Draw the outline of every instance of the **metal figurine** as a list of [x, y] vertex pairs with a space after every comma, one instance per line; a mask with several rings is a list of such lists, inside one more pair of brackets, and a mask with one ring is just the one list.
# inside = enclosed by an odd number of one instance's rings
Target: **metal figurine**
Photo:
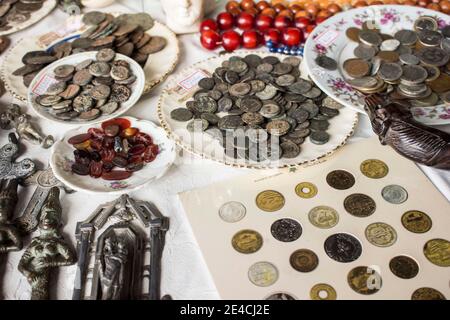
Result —
[[389, 145], [396, 151], [403, 156], [418, 163], [441, 169], [450, 170], [450, 134], [424, 125], [415, 121], [410, 111], [408, 103], [403, 101], [393, 101], [386, 97], [375, 94], [365, 98], [365, 109], [369, 116], [372, 126], [373, 131], [379, 136], [380, 142], [384, 145]]
[[21, 232], [23, 234], [28, 234], [32, 232], [37, 228], [39, 221], [39, 214], [47, 198], [50, 191], [53, 187], [58, 187], [63, 189], [67, 193], [75, 192], [68, 188], [59, 181], [54, 175], [51, 166], [46, 169], [44, 170], [39, 170], [24, 180], [22, 184], [27, 187], [33, 185], [37, 186], [31, 198], [21, 216], [15, 219], [14, 223]]
[[25, 159], [19, 162], [14, 162], [18, 154], [19, 150], [19, 143], [14, 133], [10, 133], [8, 137], [9, 137], [9, 143], [0, 148], [0, 179], [10, 179], [25, 178], [31, 175], [35, 170], [35, 163], [29, 159]]
[[153, 204], [147, 202], [135, 200], [127, 195], [123, 195], [114, 201], [99, 206], [87, 220], [77, 223], [76, 236], [77, 242], [78, 264], [73, 296], [73, 300], [114, 300], [145, 299], [160, 300], [161, 257], [165, 241], [165, 234], [169, 226], [169, 219], [163, 216]]
[[22, 249], [22, 240], [19, 232], [11, 222], [18, 199], [17, 191], [18, 183], [17, 179], [13, 179], [9, 180], [0, 180], [0, 254], [7, 253], [11, 251], [18, 251]]
[[30, 141], [31, 143], [40, 145], [46, 149], [52, 146], [54, 142], [53, 136], [49, 135], [44, 137], [33, 125], [30, 120], [31, 117], [27, 114], [21, 112], [19, 104], [12, 104], [7, 107], [5, 112], [0, 115], [0, 125], [2, 129], [9, 129], [14, 128], [19, 136], [19, 138]]
[[76, 257], [69, 245], [65, 241], [60, 233], [61, 219], [62, 211], [59, 198], [60, 191], [58, 187], [53, 187], [50, 192], [41, 212], [39, 224], [40, 235], [33, 239], [20, 260], [18, 268], [21, 273], [26, 277], [32, 288], [31, 300], [44, 300], [49, 299], [49, 289], [50, 273], [52, 269], [62, 266], [67, 266], [75, 263]]

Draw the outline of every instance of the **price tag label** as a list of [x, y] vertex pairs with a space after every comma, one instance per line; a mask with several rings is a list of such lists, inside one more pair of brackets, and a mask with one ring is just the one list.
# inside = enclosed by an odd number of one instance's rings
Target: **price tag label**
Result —
[[32, 87], [32, 93], [36, 95], [40, 95], [45, 94], [49, 86], [59, 81], [56, 79], [48, 74], [44, 74], [36, 83], [34, 87]]
[[335, 30], [327, 30], [323, 32], [315, 39], [315, 41], [316, 43], [321, 45], [325, 47], [327, 47], [334, 43], [334, 42], [337, 38], [339, 36], [339, 32]]

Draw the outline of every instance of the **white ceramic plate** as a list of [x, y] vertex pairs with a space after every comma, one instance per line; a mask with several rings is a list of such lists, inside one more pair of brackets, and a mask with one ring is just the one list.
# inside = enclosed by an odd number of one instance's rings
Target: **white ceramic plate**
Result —
[[[293, 159], [286, 159], [282, 158], [279, 162], [273, 163], [260, 163], [252, 161], [246, 161], [242, 159], [236, 159], [225, 156], [224, 150], [217, 141], [212, 138], [207, 134], [197, 133], [193, 134], [189, 133], [186, 129], [187, 122], [181, 122], [171, 119], [170, 112], [174, 109], [184, 106], [186, 101], [190, 99], [193, 94], [198, 88], [197, 84], [200, 79], [210, 75], [223, 61], [234, 55], [244, 56], [248, 54], [256, 54], [253, 52], [238, 51], [231, 54], [227, 54], [213, 57], [207, 60], [199, 62], [177, 74], [170, 77], [167, 85], [160, 97], [158, 108], [158, 116], [163, 127], [167, 132], [181, 147], [202, 157], [223, 163], [229, 165], [238, 167], [259, 168], [285, 167], [311, 163], [331, 154], [340, 147], [345, 144], [348, 138], [352, 135], [357, 122], [357, 112], [348, 108], [341, 108], [339, 115], [330, 120], [330, 126], [327, 131], [330, 135], [330, 141], [323, 145], [316, 145], [310, 142], [308, 137], [301, 147], [302, 151], [298, 157]], [[272, 54], [265, 52], [258, 52], [259, 56], [275, 55], [281, 60], [287, 56]]]
[[17, 23], [11, 23], [12, 28], [8, 30], [2, 31], [0, 31], [0, 35], [6, 35], [14, 33], [22, 30], [40, 21], [50, 13], [56, 6], [58, 1], [56, 0], [46, 0], [43, 4], [42, 8], [36, 11], [31, 13], [31, 18], [23, 22]]
[[[0, 76], [4, 83], [7, 90], [16, 98], [22, 101], [26, 102], [28, 89], [23, 83], [23, 76], [15, 76], [11, 73], [23, 65], [22, 58], [28, 51], [45, 50], [57, 43], [63, 41], [72, 41], [78, 37], [86, 28], [81, 22], [82, 16], [68, 18], [65, 23], [58, 27], [58, 32], [52, 31], [33, 37], [20, 39], [8, 52], [5, 58], [0, 72]], [[150, 92], [152, 88], [164, 80], [171, 73], [178, 63], [179, 57], [179, 44], [176, 35], [165, 25], [155, 20], [154, 26], [146, 32], [152, 36], [160, 36], [167, 39], [167, 44], [165, 48], [159, 52], [150, 55], [144, 67], [145, 79], [144, 94]]]
[[[413, 30], [413, 25], [416, 19], [420, 16], [426, 15], [431, 16], [437, 19], [440, 27], [450, 24], [450, 16], [436, 11], [411, 6], [389, 5], [371, 5], [371, 6], [344, 11], [326, 20], [317, 26], [308, 38], [305, 45], [304, 56], [306, 66], [313, 81], [325, 92], [334, 99], [348, 107], [360, 112], [364, 113], [362, 102], [363, 95], [354, 89], [345, 82], [346, 77], [342, 66], [344, 61], [350, 58], [354, 57], [353, 52], [358, 43], [348, 40], [346, 36], [346, 29], [353, 27], [361, 28], [362, 23], [367, 20], [374, 20], [383, 33], [394, 35], [396, 31], [403, 29], [408, 29]], [[326, 70], [318, 66], [315, 62], [316, 56], [324, 54], [338, 61], [338, 69], [334, 71]], [[421, 118], [415, 118], [423, 123]]]
[[[176, 157], [175, 148], [175, 144], [167, 138], [165, 131], [152, 122], [144, 120], [140, 120], [130, 117], [122, 117], [131, 120], [131, 126], [137, 128], [141, 131], [150, 135], [153, 139], [154, 143], [158, 145], [160, 152], [153, 162], [146, 163], [140, 171], [134, 172], [132, 176], [126, 180], [116, 181], [108, 181], [100, 178], [96, 179], [89, 176], [79, 176], [71, 172], [71, 166], [74, 160], [73, 152], [75, 149], [66, 141], [71, 137], [78, 134], [85, 133], [92, 126], [85, 126], [76, 128], [66, 132], [63, 138], [55, 143], [52, 149], [52, 153], [50, 159], [50, 164], [56, 177], [67, 186], [75, 190], [90, 193], [103, 193], [118, 194], [127, 193], [142, 188], [148, 183], [163, 176], [174, 162]], [[92, 127], [100, 127], [100, 125], [96, 125]]]
[[142, 95], [145, 83], [145, 77], [142, 68], [132, 59], [124, 55], [116, 54], [115, 60], [124, 60], [128, 62], [130, 66], [130, 69], [137, 78], [135, 82], [130, 86], [132, 93], [128, 101], [121, 103], [119, 107], [114, 113], [107, 115], [102, 115], [94, 120], [84, 121], [77, 118], [68, 121], [60, 120], [47, 111], [49, 109], [38, 104], [35, 100], [37, 96], [44, 94], [49, 85], [57, 81], [53, 78], [53, 70], [57, 67], [64, 64], [75, 65], [87, 59], [94, 59], [95, 61], [96, 52], [84, 52], [72, 55], [56, 61], [43, 69], [38, 73], [31, 83], [28, 89], [28, 103], [39, 116], [52, 121], [65, 124], [76, 125], [80, 125], [98, 123], [118, 116], [124, 113], [132, 107], [139, 99]]

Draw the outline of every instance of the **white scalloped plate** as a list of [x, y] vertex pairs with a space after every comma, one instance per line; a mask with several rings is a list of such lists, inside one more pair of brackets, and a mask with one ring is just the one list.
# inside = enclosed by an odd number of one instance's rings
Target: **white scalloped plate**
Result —
[[130, 66], [130, 69], [137, 78], [135, 82], [130, 87], [132, 93], [128, 100], [128, 101], [121, 103], [118, 109], [110, 115], [102, 115], [94, 120], [84, 121], [77, 118], [69, 121], [60, 120], [49, 113], [47, 110], [51, 108], [44, 107], [38, 104], [35, 100], [38, 95], [38, 91], [44, 92], [54, 78], [53, 75], [53, 70], [57, 67], [64, 64], [75, 65], [87, 59], [94, 59], [94, 61], [97, 52], [91, 51], [93, 52], [84, 52], [72, 55], [58, 60], [41, 70], [32, 81], [28, 89], [27, 100], [30, 107], [41, 117], [49, 120], [67, 125], [84, 125], [102, 122], [116, 117], [128, 111], [141, 97], [144, 87], [145, 77], [142, 68], [133, 60], [126, 56], [116, 53], [115, 60], [124, 60], [128, 62]]
[[42, 8], [36, 11], [31, 13], [31, 15], [30, 19], [20, 23], [11, 24], [12, 28], [8, 30], [2, 31], [0, 31], [0, 35], [8, 35], [22, 30], [38, 22], [48, 15], [56, 6], [58, 1], [56, 0], [46, 0], [43, 4]]
[[[327, 131], [330, 135], [330, 141], [323, 145], [315, 145], [307, 138], [301, 147], [302, 151], [299, 156], [293, 159], [282, 159], [275, 163], [261, 163], [240, 159], [236, 159], [225, 156], [224, 151], [220, 144], [207, 134], [197, 133], [191, 134], [186, 129], [187, 122], [181, 122], [171, 119], [170, 113], [173, 109], [184, 106], [186, 102], [198, 88], [197, 83], [200, 79], [209, 75], [225, 60], [232, 56], [244, 56], [248, 54], [255, 54], [255, 52], [238, 51], [231, 54], [220, 55], [197, 63], [175, 75], [169, 77], [167, 84], [160, 97], [158, 105], [158, 117], [163, 127], [173, 140], [183, 148], [202, 157], [232, 166], [263, 169], [264, 168], [277, 168], [309, 164], [318, 161], [331, 154], [346, 143], [347, 139], [352, 135], [358, 120], [357, 112], [348, 108], [341, 108], [339, 115], [329, 121], [331, 125]], [[256, 52], [261, 56], [275, 55], [281, 60], [287, 56], [262, 52]], [[302, 72], [302, 77], [307, 75]], [[199, 141], [203, 143], [194, 143]]]
[[[28, 51], [45, 50], [59, 42], [73, 40], [87, 28], [81, 22], [81, 16], [69, 18], [58, 30], [61, 34], [54, 31], [48, 32], [35, 37], [31, 37], [20, 39], [8, 52], [3, 62], [0, 77], [4, 81], [6, 89], [16, 98], [22, 101], [26, 102], [28, 89], [23, 83], [23, 77], [12, 75], [14, 71], [23, 65], [22, 58]], [[165, 25], [155, 20], [154, 26], [146, 32], [152, 36], [161, 36], [167, 39], [167, 44], [165, 48], [159, 52], [150, 55], [144, 67], [145, 79], [144, 94], [149, 93], [153, 87], [163, 81], [173, 71], [179, 60], [179, 44], [176, 35]]]
[[[73, 162], [73, 151], [75, 150], [72, 145], [67, 142], [69, 138], [77, 134], [86, 133], [89, 127], [85, 126], [75, 128], [67, 131], [62, 139], [56, 142], [52, 149], [52, 153], [50, 159], [50, 164], [53, 170], [55, 177], [72, 189], [88, 193], [98, 193], [121, 194], [137, 190], [143, 187], [151, 181], [161, 178], [168, 170], [176, 159], [175, 144], [167, 138], [164, 130], [156, 125], [152, 122], [145, 120], [140, 120], [130, 117], [121, 117], [131, 120], [131, 127], [136, 127], [141, 131], [150, 135], [153, 139], [154, 143], [158, 145], [160, 152], [153, 162], [146, 163], [140, 171], [134, 172], [130, 178], [119, 181], [108, 181], [100, 178], [96, 179], [89, 176], [80, 176], [71, 172], [71, 166]], [[100, 127], [100, 125], [95, 125], [91, 127]]]

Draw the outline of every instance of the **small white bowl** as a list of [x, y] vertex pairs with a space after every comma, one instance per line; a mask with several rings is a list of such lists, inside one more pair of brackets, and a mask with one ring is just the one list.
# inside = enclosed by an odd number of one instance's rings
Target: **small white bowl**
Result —
[[82, 125], [93, 124], [103, 122], [109, 119], [115, 118], [124, 113], [134, 106], [141, 96], [143, 92], [145, 84], [145, 75], [143, 70], [137, 62], [130, 58], [124, 55], [116, 53], [115, 60], [124, 60], [129, 63], [130, 69], [136, 77], [136, 81], [131, 86], [132, 93], [128, 101], [121, 103], [119, 108], [111, 114], [107, 115], [103, 115], [93, 120], [87, 121], [76, 118], [69, 121], [62, 120], [55, 117], [47, 111], [48, 108], [39, 105], [35, 100], [37, 96], [44, 94], [49, 85], [55, 82], [53, 71], [56, 67], [66, 64], [75, 65], [87, 59], [94, 59], [98, 51], [94, 51], [90, 52], [84, 52], [72, 55], [69, 56], [56, 61], [40, 71], [33, 80], [28, 88], [27, 98], [29, 106], [41, 117], [52, 121], [68, 125]]
[[175, 147], [175, 143], [167, 138], [165, 131], [152, 122], [145, 120], [140, 120], [130, 117], [121, 117], [131, 121], [131, 126], [137, 128], [142, 132], [149, 134], [153, 138], [153, 142], [159, 146], [159, 153], [154, 161], [145, 164], [141, 170], [134, 172], [130, 178], [118, 181], [110, 181], [99, 178], [95, 178], [88, 176], [82, 176], [72, 173], [71, 166], [74, 162], [74, 158], [73, 151], [75, 150], [73, 146], [67, 142], [70, 137], [87, 132], [90, 127], [95, 127], [100, 128], [100, 125], [78, 127], [66, 132], [64, 137], [55, 143], [52, 149], [52, 153], [50, 159], [50, 166], [52, 167], [55, 177], [67, 186], [77, 191], [95, 194], [101, 193], [118, 194], [126, 193], [137, 190], [143, 187], [148, 183], [161, 177], [166, 173], [175, 160], [176, 156]]

